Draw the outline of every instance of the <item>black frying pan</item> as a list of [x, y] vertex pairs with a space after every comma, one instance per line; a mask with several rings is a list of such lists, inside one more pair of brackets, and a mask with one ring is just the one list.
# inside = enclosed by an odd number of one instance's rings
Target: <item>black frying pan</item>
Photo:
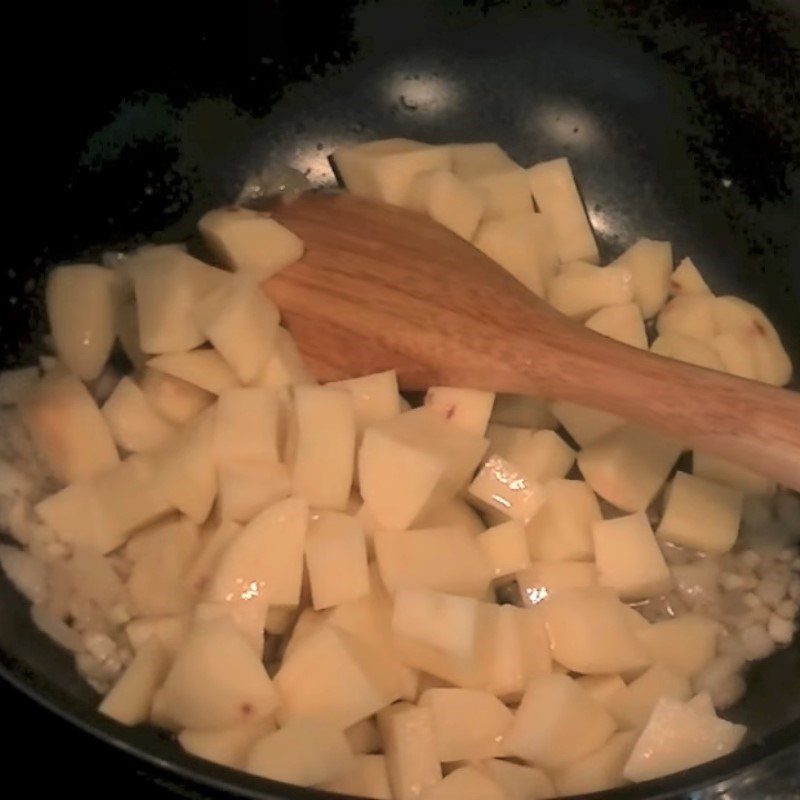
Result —
[[[522, 164], [567, 154], [578, 177], [605, 256], [612, 256], [642, 235], [672, 240], [677, 256], [692, 254], [719, 293], [735, 292], [765, 307], [800, 364], [800, 8], [797, 2], [729, 2], [723, 11], [703, 2], [599, 0], [535, 2], [412, 0], [310, 3], [291, 0], [187, 11], [174, 20], [139, 3], [124, 20], [75, 17], [75, 9], [20, 11], [24, 57], [7, 68], [12, 147], [7, 151], [6, 192], [14, 203], [5, 237], [12, 258], [0, 273], [6, 302], [0, 320], [0, 347], [5, 366], [31, 360], [44, 330], [40, 286], [48, 265], [151, 239], [167, 242], [188, 235], [200, 212], [234, 198], [247, 175], [270, 160], [300, 167], [316, 185], [333, 181], [326, 157], [339, 142], [399, 135], [433, 142], [497, 140]], [[32, 629], [24, 602], [0, 580], [0, 670], [8, 681], [55, 713], [47, 715], [16, 699], [13, 707], [37, 722], [52, 753], [61, 733], [77, 746], [83, 769], [105, 770], [128, 787], [136, 771], [186, 797], [322, 796], [257, 780], [185, 756], [167, 736], [151, 729], [125, 730], [92, 711], [97, 699], [76, 675], [69, 658]], [[799, 796], [788, 786], [800, 763], [800, 641], [751, 669], [748, 695], [730, 714], [751, 727], [746, 747], [720, 761], [654, 783], [603, 794], [607, 798], [673, 797], [709, 786], [707, 797]], [[78, 770], [58, 778], [64, 788], [86, 786]], [[50, 766], [72, 763], [51, 754]]]

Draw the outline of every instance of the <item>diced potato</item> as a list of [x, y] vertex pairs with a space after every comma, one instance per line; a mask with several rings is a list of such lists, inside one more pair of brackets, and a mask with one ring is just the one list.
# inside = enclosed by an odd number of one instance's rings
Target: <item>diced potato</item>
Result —
[[134, 658], [108, 694], [104, 698], [98, 709], [101, 713], [125, 725], [136, 725], [146, 721], [149, 717], [151, 704], [156, 691], [165, 677], [169, 664], [169, 657], [157, 639], [150, 639], [139, 649]]
[[558, 401], [551, 404], [551, 410], [556, 419], [566, 430], [579, 446], [586, 447], [609, 432], [625, 425], [625, 419], [611, 413], [589, 408], [565, 401]]
[[561, 272], [552, 279], [547, 288], [547, 299], [557, 310], [574, 319], [585, 320], [600, 309], [607, 306], [630, 303], [634, 297], [631, 273], [625, 269], [613, 266], [601, 268], [579, 263], [581, 269], [575, 269], [570, 266], [563, 268]]
[[545, 501], [541, 508], [527, 523], [526, 532], [530, 556], [533, 561], [557, 561], [590, 560], [593, 556], [592, 526], [601, 519], [599, 503], [591, 488], [584, 481], [557, 479], [545, 484]]
[[199, 601], [194, 609], [193, 616], [194, 624], [223, 619], [231, 621], [257, 656], [263, 660], [264, 656], [264, 636], [268, 611], [267, 599], [263, 597], [257, 596], [243, 600], [238, 598], [234, 601]]
[[619, 675], [585, 675], [576, 679], [578, 684], [599, 703], [608, 710], [610, 705], [611, 698], [620, 690], [624, 689], [626, 685]]
[[386, 757], [382, 755], [356, 755], [354, 767], [338, 778], [321, 783], [316, 787], [324, 791], [367, 798], [373, 800], [392, 800], [391, 788], [389, 783]]
[[252, 384], [276, 389], [301, 384], [309, 384], [316, 385], [317, 381], [303, 360], [296, 343], [290, 333], [284, 328], [279, 326], [275, 334], [272, 350], [268, 356], [264, 370]]
[[344, 728], [369, 717], [401, 697], [402, 692], [396, 661], [387, 653], [365, 644], [343, 630], [324, 625], [313, 631], [285, 657], [274, 679], [281, 698], [279, 718], [282, 722], [308, 717], [323, 719]]
[[19, 406], [20, 417], [38, 454], [58, 481], [65, 483], [88, 478], [110, 468], [119, 463], [119, 456], [108, 424], [90, 393], [77, 377], [68, 373], [54, 371], [43, 376], [33, 387]]
[[273, 635], [281, 635], [290, 633], [299, 615], [297, 608], [290, 606], [286, 606], [274, 605], [269, 608], [267, 612], [264, 624], [264, 631]]
[[247, 721], [229, 727], [207, 730], [199, 730], [185, 729], [178, 734], [177, 739], [183, 749], [195, 756], [217, 764], [235, 769], [243, 769], [248, 754], [254, 744], [268, 734], [275, 730], [275, 723], [270, 719]]
[[434, 688], [424, 691], [418, 701], [419, 707], [428, 709], [432, 712], [438, 760], [442, 762], [490, 758], [504, 754], [503, 738], [513, 719], [511, 711], [492, 694], [484, 691], [455, 688]]
[[614, 718], [573, 680], [565, 675], [543, 674], [532, 677], [506, 737], [506, 746], [509, 753], [547, 770], [560, 769], [584, 757], [604, 744], [616, 728]]
[[220, 518], [219, 520], [215, 520], [206, 528], [201, 541], [199, 550], [189, 566], [184, 576], [184, 582], [192, 588], [197, 594], [204, 592], [208, 579], [215, 568], [222, 553], [241, 531], [241, 526], [230, 519]]
[[467, 241], [471, 239], [483, 214], [485, 206], [484, 197], [480, 191], [449, 171], [439, 169], [418, 173], [411, 182], [405, 202], [406, 207], [426, 214], [434, 220]]
[[651, 664], [651, 658], [637, 637], [629, 619], [627, 606], [623, 605], [612, 591], [601, 587], [562, 589], [542, 605], [550, 640], [553, 658], [569, 670], [585, 674], [612, 674], [642, 670]]
[[557, 244], [560, 261], [566, 263], [579, 260], [597, 264], [599, 257], [596, 242], [580, 196], [577, 189], [570, 165], [566, 157], [533, 165], [528, 171], [529, 186], [539, 210], [550, 220]]
[[140, 452], [155, 449], [165, 444], [175, 433], [175, 428], [156, 412], [138, 385], [129, 376], [124, 376], [117, 385], [102, 407], [102, 412], [116, 443], [120, 448], [129, 452]]
[[595, 522], [592, 528], [595, 557], [600, 585], [613, 588], [624, 601], [642, 600], [669, 592], [672, 581], [668, 566], [657, 543], [650, 523], [645, 513], [639, 512], [633, 515]]
[[607, 306], [596, 311], [586, 322], [586, 327], [605, 336], [633, 347], [646, 350], [649, 346], [643, 317], [638, 304], [631, 302]]
[[654, 662], [664, 664], [677, 674], [693, 679], [714, 660], [720, 625], [708, 617], [698, 614], [685, 614], [675, 618], [657, 622], [636, 631], [636, 635], [650, 655]]
[[637, 738], [637, 733], [630, 731], [613, 734], [602, 747], [578, 761], [555, 773], [554, 780], [559, 794], [564, 797], [591, 792], [606, 791], [626, 784], [627, 780], [623, 777], [622, 772]]
[[582, 450], [577, 457], [578, 466], [585, 480], [598, 495], [620, 509], [631, 512], [644, 511], [660, 491], [682, 450], [682, 445], [638, 426], [628, 425], [609, 432]]
[[320, 512], [310, 523], [305, 546], [305, 554], [314, 610], [319, 610], [332, 607], [368, 594], [369, 590], [366, 543], [362, 527], [356, 519], [346, 514], [335, 512]]
[[227, 390], [238, 386], [238, 381], [232, 369], [216, 350], [209, 348], [202, 348], [186, 352], [174, 353], [166, 353], [150, 358], [147, 362], [147, 367], [172, 376], [212, 394], [219, 395]]
[[115, 338], [115, 311], [118, 277], [113, 271], [89, 264], [59, 266], [48, 275], [45, 296], [49, 325], [56, 353], [67, 369], [83, 380], [92, 380], [100, 374], [110, 354]]
[[746, 496], [768, 496], [774, 494], [777, 488], [775, 482], [750, 470], [721, 458], [695, 450], [693, 454], [693, 475], [711, 481], [729, 486], [740, 491]]
[[263, 388], [234, 388], [225, 391], [220, 395], [216, 411], [216, 423], [214, 435], [214, 452], [217, 463], [251, 458], [272, 460], [276, 463], [279, 459], [278, 437], [279, 419], [279, 400], [275, 391]]
[[713, 717], [716, 717], [716, 711], [711, 697], [708, 692], [700, 692], [689, 700], [686, 705], [693, 710], [699, 713]]
[[645, 726], [658, 701], [663, 697], [684, 701], [688, 700], [692, 694], [690, 682], [686, 676], [678, 674], [662, 664], [656, 663], [644, 673], [622, 689], [610, 699], [607, 707], [622, 728], [640, 730]]
[[208, 587], [207, 599], [223, 601], [245, 600], [256, 595], [264, 595], [270, 603], [276, 605], [295, 606], [299, 604], [303, 570], [303, 557], [309, 513], [307, 504], [298, 498], [288, 498], [264, 510], [245, 527], [223, 552]]
[[633, 282], [634, 299], [640, 307], [644, 318], [648, 320], [657, 314], [667, 299], [673, 264], [672, 249], [669, 242], [646, 239], [640, 239], [613, 262], [611, 266], [623, 268], [631, 274]]
[[504, 457], [519, 468], [524, 474], [532, 480], [545, 483], [553, 479], [564, 478], [575, 463], [575, 453], [558, 434], [550, 430], [540, 430], [531, 433], [529, 437], [518, 439], [508, 445]]
[[231, 278], [229, 274], [204, 264], [176, 246], [162, 246], [143, 249], [126, 261], [126, 271], [132, 276], [138, 313], [138, 328], [141, 349], [147, 354], [171, 353], [189, 350], [203, 343], [207, 333], [196, 323], [195, 310], [198, 303], [210, 293], [228, 283]]
[[552, 782], [545, 772], [539, 769], [497, 759], [492, 759], [481, 762], [481, 766], [502, 788], [505, 793], [507, 800], [548, 800], [556, 796], [556, 789]]
[[359, 754], [368, 754], [380, 752], [382, 745], [377, 725], [373, 718], [367, 718], [349, 727], [345, 732], [349, 743], [354, 753]]
[[481, 436], [485, 434], [495, 397], [494, 393], [470, 389], [463, 389], [448, 387], [430, 387], [425, 395], [424, 406], [430, 409], [446, 421], [468, 432]]
[[512, 464], [497, 456], [492, 455], [487, 460], [470, 485], [468, 495], [482, 507], [499, 512], [502, 517], [526, 522], [539, 512], [545, 501], [545, 489], [541, 483], [529, 479]]
[[312, 786], [342, 777], [355, 767], [355, 759], [341, 730], [330, 723], [314, 719], [304, 719], [294, 721], [267, 735], [256, 742], [246, 758], [244, 770], [257, 776], [300, 786]]
[[726, 331], [715, 336], [710, 342], [711, 347], [715, 350], [726, 371], [730, 374], [750, 380], [759, 380], [759, 370], [752, 340], [745, 331]]
[[264, 509], [289, 496], [292, 491], [292, 482], [290, 473], [286, 465], [267, 458], [251, 458], [227, 461], [217, 467], [218, 493], [218, 509], [222, 519], [247, 523]]
[[517, 165], [497, 143], [478, 143], [452, 144], [448, 146], [452, 159], [452, 170], [457, 175], [468, 178], [487, 172], [508, 169]]
[[374, 544], [377, 562], [383, 582], [388, 590], [393, 593], [400, 589], [429, 589], [452, 594], [480, 598], [484, 597], [491, 581], [492, 573], [475, 538], [459, 526], [401, 531], [375, 531]]
[[742, 515], [743, 495], [735, 489], [679, 471], [671, 484], [661, 521], [657, 530], [658, 537], [664, 541], [710, 554], [718, 554], [730, 551], [736, 540]]
[[506, 796], [500, 785], [484, 772], [473, 766], [462, 766], [451, 772], [438, 783], [425, 790], [421, 796], [422, 800], [505, 800]]
[[671, 295], [692, 295], [711, 294], [711, 291], [698, 269], [693, 262], [691, 258], [685, 257], [678, 265], [670, 277], [669, 286], [669, 291]]
[[283, 648], [282, 658], [285, 660], [294, 650], [312, 634], [324, 626], [331, 616], [331, 611], [317, 612], [308, 606], [300, 613], [289, 637]]
[[530, 565], [530, 560], [524, 526], [519, 521], [511, 520], [493, 527], [480, 534], [477, 538], [477, 542], [491, 568], [493, 577], [498, 578], [514, 574], [524, 569]]
[[149, 641], [154, 640], [160, 644], [169, 659], [173, 658], [185, 640], [191, 625], [191, 619], [189, 614], [174, 615], [151, 617], [140, 617], [129, 622], [125, 629], [126, 635], [135, 653], [139, 653], [146, 646]]
[[725, 371], [724, 364], [714, 347], [709, 343], [674, 332], [668, 332], [658, 336], [650, 347], [652, 353], [677, 360], [710, 370]]
[[441, 781], [442, 773], [437, 754], [433, 716], [431, 710], [406, 703], [399, 703], [382, 710], [378, 715], [378, 725], [383, 739], [390, 784], [394, 800], [418, 800], [427, 789]]
[[39, 369], [35, 366], [2, 370], [0, 374], [0, 406], [13, 406], [19, 404], [27, 395], [37, 382], [39, 378]]
[[533, 212], [533, 202], [526, 171], [512, 162], [508, 166], [487, 168], [468, 177], [463, 178], [467, 183], [479, 191], [484, 202], [483, 217], [488, 220], [502, 219], [508, 217]]
[[238, 272], [246, 273], [257, 281], [265, 280], [302, 257], [304, 249], [303, 242], [293, 233], [265, 214], [240, 207], [234, 206], [209, 211], [198, 221], [198, 230], [209, 247], [224, 265]]
[[272, 682], [259, 659], [245, 639], [227, 618], [196, 623], [178, 652], [158, 696], [160, 713], [182, 728], [203, 729], [224, 727], [249, 720], [268, 718], [277, 707], [278, 697]]
[[689, 707], [687, 703], [669, 698], [662, 698], [656, 706], [644, 730], [637, 741], [623, 771], [624, 777], [635, 782], [645, 781], [684, 770], [722, 756], [732, 751], [738, 746], [746, 732], [746, 728], [708, 715]]
[[596, 586], [598, 582], [597, 570], [594, 563], [574, 561], [560, 561], [556, 562], [535, 562], [522, 571], [518, 572], [515, 578], [524, 604], [530, 606], [535, 606], [546, 599], [563, 590], [584, 587]]
[[709, 294], [687, 294], [673, 297], [661, 310], [657, 319], [657, 329], [660, 334], [675, 333], [692, 338], [706, 341], [711, 340], [715, 336], [716, 330], [712, 309], [714, 298]]
[[400, 414], [400, 397], [396, 374], [394, 370], [381, 372], [361, 377], [339, 381], [326, 384], [327, 388], [336, 388], [345, 390], [352, 395], [356, 424], [360, 434], [369, 426], [394, 418]]
[[507, 394], [497, 394], [491, 416], [492, 423], [535, 429], [551, 429], [557, 427], [557, 421], [550, 411], [546, 401], [532, 396]]
[[557, 248], [549, 221], [544, 215], [529, 212], [498, 219], [486, 219], [479, 226], [473, 240], [475, 246], [510, 273], [521, 283], [538, 296], [543, 297], [547, 285], [555, 273], [559, 262]]
[[451, 158], [449, 148], [424, 144], [405, 139], [396, 138], [337, 148], [333, 156], [336, 168], [348, 191], [358, 196], [402, 206], [406, 202], [412, 183], [418, 174], [432, 170], [450, 170]]
[[475, 510], [460, 498], [453, 498], [447, 502], [435, 506], [416, 520], [417, 527], [427, 528], [442, 527], [460, 527], [474, 536], [481, 534], [487, 528]]
[[145, 368], [140, 377], [140, 389], [151, 406], [167, 421], [176, 425], [183, 425], [195, 418], [214, 402], [214, 395], [190, 383], [154, 369]]
[[325, 387], [299, 386], [295, 390], [295, 415], [298, 434], [297, 445], [292, 472], [294, 492], [308, 500], [309, 504], [319, 508], [343, 511], [347, 504], [353, 479], [356, 434], [354, 404], [351, 395], [344, 390]]

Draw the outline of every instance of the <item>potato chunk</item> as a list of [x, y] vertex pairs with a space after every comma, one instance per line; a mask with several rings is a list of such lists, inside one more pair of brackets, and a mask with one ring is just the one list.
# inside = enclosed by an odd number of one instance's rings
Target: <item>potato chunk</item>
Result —
[[405, 205], [410, 209], [424, 213], [468, 242], [474, 234], [485, 208], [485, 199], [478, 189], [447, 170], [430, 170], [417, 174], [411, 183]]

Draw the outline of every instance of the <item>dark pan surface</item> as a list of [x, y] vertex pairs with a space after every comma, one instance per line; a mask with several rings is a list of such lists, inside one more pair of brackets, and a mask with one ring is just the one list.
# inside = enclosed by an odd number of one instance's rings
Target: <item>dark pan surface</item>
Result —
[[[4, 366], [30, 360], [42, 334], [41, 280], [48, 265], [153, 238], [163, 241], [185, 237], [202, 211], [233, 199], [247, 175], [271, 160], [296, 166], [319, 186], [333, 181], [326, 157], [339, 143], [396, 135], [432, 141], [498, 141], [523, 163], [566, 154], [573, 163], [605, 255], [612, 256], [642, 235], [672, 240], [677, 258], [691, 254], [718, 293], [735, 292], [765, 307], [790, 345], [795, 362], [800, 364], [800, 9], [795, 3], [733, 2], [720, 11], [704, 3], [601, 0], [582, 2], [453, 2], [426, 0], [312, 4], [291, 0], [225, 9], [173, 20], [142, 5], [125, 20], [75, 19], [75, 9], [48, 12], [48, 26], [35, 25], [36, 70], [16, 66], [25, 78], [9, 90], [12, 144], [7, 173], [21, 231], [7, 233], [12, 258], [1, 276], [5, 301], [0, 319], [0, 347]], [[95, 698], [77, 677], [67, 657], [30, 629], [24, 603], [0, 581], [0, 661], [7, 678], [54, 710], [148, 760], [145, 769], [187, 792], [192, 769], [208, 797], [212, 786], [243, 796], [256, 796], [265, 784], [186, 758], [166, 737], [151, 730], [123, 731], [90, 711]], [[651, 786], [652, 796], [664, 796], [732, 774], [800, 737], [800, 645], [754, 667], [748, 694], [733, 715], [753, 728], [750, 747], [716, 765]], [[613, 797], [644, 797], [635, 787]]]

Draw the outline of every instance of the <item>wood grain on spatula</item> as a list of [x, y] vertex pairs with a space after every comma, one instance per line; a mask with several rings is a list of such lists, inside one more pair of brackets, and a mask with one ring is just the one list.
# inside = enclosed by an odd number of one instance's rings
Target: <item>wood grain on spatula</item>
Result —
[[273, 216], [305, 241], [304, 258], [269, 280], [264, 287], [280, 308], [285, 322], [317, 377], [324, 382], [394, 368], [403, 389], [420, 390], [432, 385], [447, 385], [567, 400], [618, 414], [634, 422], [652, 426], [692, 447], [728, 458], [800, 491], [800, 395], [650, 354], [601, 336], [555, 311], [474, 247], [427, 218], [395, 207], [366, 201], [347, 194], [307, 193], [293, 203], [276, 205]]

